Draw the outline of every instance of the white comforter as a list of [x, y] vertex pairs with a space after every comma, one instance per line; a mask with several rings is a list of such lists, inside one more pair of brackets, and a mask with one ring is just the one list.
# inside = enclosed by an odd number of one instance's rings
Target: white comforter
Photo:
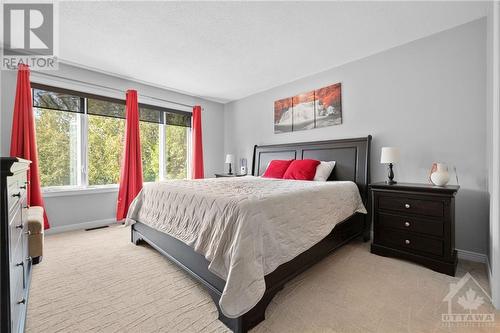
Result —
[[146, 184], [129, 209], [127, 223], [141, 222], [178, 239], [192, 247], [209, 261], [209, 270], [227, 282], [219, 303], [222, 311], [227, 317], [239, 317], [258, 303], [266, 290], [264, 276], [308, 249], [328, 235], [336, 224], [344, 220], [356, 212], [366, 213], [357, 186], [352, 182], [322, 182], [270, 179], [248, 176], [242, 177], [192, 180], [166, 181]]

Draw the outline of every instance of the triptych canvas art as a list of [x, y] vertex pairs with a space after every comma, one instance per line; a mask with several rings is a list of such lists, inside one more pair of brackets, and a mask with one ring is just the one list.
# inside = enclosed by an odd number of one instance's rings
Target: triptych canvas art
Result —
[[275, 101], [274, 106], [274, 129], [275, 133], [289, 132], [338, 125], [342, 123], [341, 88], [341, 84], [337, 83], [326, 87], [291, 97]]

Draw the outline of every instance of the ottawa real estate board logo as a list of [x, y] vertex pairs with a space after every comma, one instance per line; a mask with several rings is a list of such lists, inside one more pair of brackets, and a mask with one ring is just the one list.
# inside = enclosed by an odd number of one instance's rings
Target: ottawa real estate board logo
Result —
[[492, 327], [496, 326], [494, 310], [490, 308], [491, 300], [490, 296], [474, 278], [468, 271], [457, 283], [451, 283], [449, 291], [442, 302], [447, 302], [447, 312], [441, 314], [441, 318], [443, 326], [450, 327]]
[[6, 70], [16, 70], [20, 63], [29, 65], [31, 69], [40, 70], [57, 70], [57, 60], [56, 53], [57, 49], [56, 26], [56, 3], [2, 3], [3, 31], [3, 37], [1, 69]]

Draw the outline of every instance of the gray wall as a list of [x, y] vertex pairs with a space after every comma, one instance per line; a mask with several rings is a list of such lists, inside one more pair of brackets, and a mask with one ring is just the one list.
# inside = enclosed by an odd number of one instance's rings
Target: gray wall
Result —
[[[137, 89], [139, 96], [139, 101], [150, 102], [142, 100], [141, 94], [188, 104], [200, 104], [203, 108], [202, 120], [204, 149], [205, 175], [208, 177], [222, 170], [224, 166], [224, 153], [223, 149], [224, 141], [224, 106], [221, 104], [175, 92], [150, 86], [85, 69], [68, 65], [60, 64], [59, 70], [48, 73], [49, 74], [120, 89]], [[100, 224], [114, 220], [117, 194], [117, 190], [94, 193], [86, 191], [70, 195], [66, 194], [54, 196], [50, 194], [45, 196], [46, 208], [51, 225], [54, 230], [66, 230], [73, 225], [81, 223]], [[1, 79], [0, 112], [1, 117], [0, 130], [0, 152], [2, 156], [9, 155], [12, 116], [16, 84], [16, 72], [3, 70]], [[73, 83], [57, 78], [50, 79], [45, 76], [34, 73], [31, 81], [90, 92], [113, 97], [124, 98], [124, 94], [77, 83]]]
[[[456, 242], [459, 249], [485, 254], [488, 231], [488, 210], [486, 138], [486, 19], [481, 19], [345, 65], [226, 104], [225, 109], [225, 151], [236, 154], [237, 158], [245, 157], [251, 161], [253, 145], [320, 140], [373, 135], [372, 158], [372, 181], [385, 180], [386, 169], [379, 162], [381, 146], [398, 146], [401, 150], [401, 162], [395, 166], [396, 180], [407, 182], [425, 182], [432, 162], [441, 161], [457, 167], [461, 188], [456, 199], [457, 209]], [[273, 134], [273, 101], [337, 82], [342, 82], [343, 125], [282, 134]]]

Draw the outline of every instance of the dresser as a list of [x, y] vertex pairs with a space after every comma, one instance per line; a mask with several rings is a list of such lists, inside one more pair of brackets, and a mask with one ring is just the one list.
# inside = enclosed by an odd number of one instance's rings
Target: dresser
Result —
[[415, 262], [439, 272], [454, 276], [457, 263], [457, 256], [455, 248], [455, 196], [460, 186], [451, 186], [439, 187], [427, 184], [398, 183], [393, 185], [382, 183], [370, 184], [372, 199], [372, 205], [374, 238], [371, 247], [371, 252], [379, 255], [395, 257]]
[[0, 256], [0, 285], [1, 289], [0, 310], [0, 332], [5, 333], [23, 332], [24, 328], [31, 271], [31, 259], [28, 255], [28, 237], [27, 218], [28, 208], [26, 194], [26, 190], [28, 186], [27, 173], [31, 162], [26, 160], [8, 157], [0, 159], [0, 198], [1, 202], [0, 233], [1, 245]]

